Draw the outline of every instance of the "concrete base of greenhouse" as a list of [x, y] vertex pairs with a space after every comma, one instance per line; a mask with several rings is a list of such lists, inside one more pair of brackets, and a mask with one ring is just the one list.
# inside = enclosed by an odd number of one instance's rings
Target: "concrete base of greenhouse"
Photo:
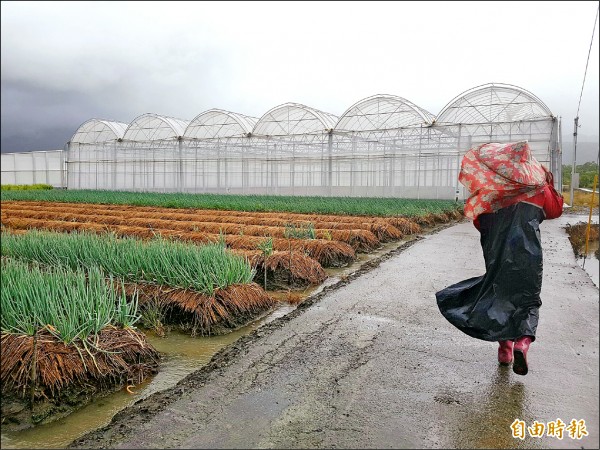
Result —
[[[529, 354], [530, 373], [523, 377], [496, 363], [496, 344], [472, 339], [449, 324], [438, 311], [434, 292], [459, 280], [482, 274], [484, 267], [477, 230], [467, 221], [408, 243], [394, 254], [327, 288], [293, 312], [266, 325], [219, 352], [209, 364], [168, 391], [158, 393], [117, 414], [111, 424], [73, 443], [72, 447], [97, 448], [463, 448], [599, 448], [598, 378], [599, 372], [598, 289], [578, 265], [563, 227], [566, 217], [541, 224], [544, 253], [544, 277], [538, 334]], [[512, 423], [533, 427], [533, 423], [565, 422], [564, 438], [560, 439], [547, 431], [534, 438], [525, 427], [523, 440], [513, 436]], [[573, 421], [588, 434], [572, 438], [567, 429]]]

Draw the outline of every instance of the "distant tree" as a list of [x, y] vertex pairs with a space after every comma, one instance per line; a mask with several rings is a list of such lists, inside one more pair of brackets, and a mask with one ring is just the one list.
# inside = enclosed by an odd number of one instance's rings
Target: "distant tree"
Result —
[[563, 165], [562, 168], [562, 181], [563, 185], [570, 185], [571, 183], [571, 176], [572, 166], [570, 165]]
[[[576, 171], [579, 175], [579, 186], [591, 189], [593, 186], [594, 176], [598, 175], [599, 165], [595, 162], [587, 162], [583, 164], [576, 166]], [[571, 181], [571, 165], [562, 165], [562, 179], [564, 185], [570, 185]]]

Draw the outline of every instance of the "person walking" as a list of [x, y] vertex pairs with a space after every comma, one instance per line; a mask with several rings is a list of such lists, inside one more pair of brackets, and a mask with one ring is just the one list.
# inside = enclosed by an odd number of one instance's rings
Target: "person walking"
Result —
[[563, 198], [554, 188], [552, 174], [532, 156], [527, 140], [508, 144], [488, 143], [477, 146], [468, 151], [462, 159], [459, 180], [471, 193], [464, 207], [465, 216], [473, 220], [474, 226], [479, 230], [486, 271], [484, 275], [467, 279], [435, 292], [440, 313], [451, 323], [469, 336], [486, 341], [499, 342], [498, 360], [501, 365], [513, 365], [513, 371], [521, 376], [528, 373], [527, 353], [531, 344], [535, 339], [539, 316], [543, 263], [539, 225], [544, 220], [560, 217], [563, 207]]

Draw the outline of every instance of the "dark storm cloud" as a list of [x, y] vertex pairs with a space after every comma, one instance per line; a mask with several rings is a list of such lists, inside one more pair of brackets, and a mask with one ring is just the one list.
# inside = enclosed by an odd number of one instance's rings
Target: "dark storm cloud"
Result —
[[[501, 2], [13, 2], [1, 2], [2, 94], [1, 150], [5, 152], [62, 148], [81, 123], [93, 118], [130, 122], [137, 116], [149, 112], [190, 120], [207, 109], [219, 108], [259, 117], [271, 108], [285, 102], [296, 102], [339, 115], [358, 100], [376, 94], [400, 95], [436, 115], [456, 94], [488, 82], [513, 84], [533, 92], [563, 121], [563, 135], [567, 140], [576, 110], [597, 2], [549, 2], [541, 9], [538, 2], [505, 3]], [[596, 35], [580, 114], [583, 134], [598, 136], [598, 40]]]
[[81, 119], [89, 110], [92, 102], [77, 92], [59, 92], [24, 82], [3, 82], [1, 88], [1, 149], [3, 153], [18, 151], [58, 149], [62, 148], [81, 123]]
[[[118, 61], [107, 63], [100, 61], [86, 63], [89, 79], [84, 83], [68, 78], [62, 83], [49, 83], [41, 77], [38, 81], [34, 78], [18, 78], [13, 72], [2, 75], [1, 100], [2, 109], [1, 124], [2, 134], [1, 138], [2, 152], [24, 151], [62, 148], [81, 124], [92, 118], [105, 119], [128, 123], [140, 115], [149, 112], [189, 120], [210, 107], [218, 107], [218, 99], [223, 97], [220, 90], [223, 76], [216, 68], [225, 68], [228, 62], [218, 55], [203, 54], [188, 62], [184, 71], [180, 65], [186, 60], [177, 49], [168, 46], [156, 51], [155, 61], [145, 67]], [[208, 85], [214, 87], [199, 99], [199, 93], [204, 91]], [[150, 67], [160, 61], [165, 64], [162, 68]], [[104, 72], [112, 72], [109, 79], [101, 77]], [[208, 68], [208, 58], [213, 66]], [[179, 62], [173, 60], [179, 56]]]
[[8, 152], [62, 148], [82, 123], [93, 118], [113, 120], [128, 123], [141, 114], [150, 112], [189, 120], [210, 107], [217, 107], [227, 96], [227, 77], [237, 74], [229, 61], [236, 54], [216, 47], [203, 26], [193, 26], [193, 17], [183, 14], [189, 7], [149, 4], [140, 9], [141, 3], [121, 3], [117, 4], [72, 2], [2, 2], [1, 151]]

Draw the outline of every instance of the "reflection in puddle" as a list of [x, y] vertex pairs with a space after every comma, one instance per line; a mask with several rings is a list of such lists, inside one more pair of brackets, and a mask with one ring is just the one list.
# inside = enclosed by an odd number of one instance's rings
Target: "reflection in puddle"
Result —
[[[592, 254], [585, 259], [581, 258], [577, 258], [577, 262], [579, 266], [583, 268], [588, 274], [595, 285], [595, 286], [600, 288], [600, 262], [596, 256]], [[598, 247], [598, 243], [596, 243], [596, 248]]]
[[513, 420], [518, 418], [528, 423], [532, 422], [530, 415], [524, 406], [526, 402], [526, 393], [525, 386], [520, 382], [513, 382], [509, 373], [513, 371], [508, 367], [499, 365], [494, 378], [491, 382], [483, 401], [474, 402], [469, 409], [468, 416], [462, 417], [460, 425], [453, 428], [454, 448], [533, 448], [540, 447], [534, 438], [527, 437], [523, 440], [513, 438], [510, 427]]

